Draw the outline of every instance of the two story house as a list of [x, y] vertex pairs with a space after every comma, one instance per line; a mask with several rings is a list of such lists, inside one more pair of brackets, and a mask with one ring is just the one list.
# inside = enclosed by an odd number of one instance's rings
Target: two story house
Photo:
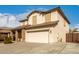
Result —
[[[47, 11], [39, 11], [37, 10], [33, 11], [29, 14], [28, 15], [26, 20], [20, 21], [21, 25], [20, 24], [21, 36], [22, 36], [20, 40], [21, 41], [29, 42], [36, 43], [46, 43], [61, 42], [66, 42], [66, 33], [70, 32], [69, 31], [69, 25], [70, 23], [66, 17], [61, 9], [61, 8], [58, 7]], [[16, 31], [18, 31], [17, 29]]]

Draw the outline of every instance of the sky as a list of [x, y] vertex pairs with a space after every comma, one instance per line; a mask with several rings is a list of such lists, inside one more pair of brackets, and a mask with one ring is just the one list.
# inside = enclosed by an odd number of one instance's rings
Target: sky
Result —
[[20, 22], [19, 24], [19, 21], [25, 19], [26, 17], [31, 11], [36, 10], [49, 10], [54, 8], [60, 6], [60, 7], [70, 22], [71, 23], [70, 26], [71, 28], [76, 27], [74, 28], [79, 28], [79, 6], [77, 5], [0, 5], [0, 27], [15, 27], [19, 26]]

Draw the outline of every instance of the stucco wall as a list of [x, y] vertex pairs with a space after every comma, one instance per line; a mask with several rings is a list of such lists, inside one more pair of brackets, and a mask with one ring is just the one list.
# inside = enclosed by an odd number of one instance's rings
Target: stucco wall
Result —
[[57, 12], [55, 11], [53, 12], [51, 12], [51, 21], [55, 21], [58, 20], [57, 17]]
[[[43, 15], [39, 13], [34, 13], [29, 17], [28, 24], [31, 25], [32, 25], [32, 18], [33, 16], [37, 16], [37, 24], [40, 24], [45, 22], [45, 14]], [[57, 19], [56, 15], [57, 17], [57, 12], [55, 11], [56, 12], [52, 12], [51, 15], [51, 20], [49, 21], [56, 21]]]
[[[69, 31], [69, 24], [67, 22], [65, 28], [64, 26], [64, 21], [65, 19], [61, 16], [62, 15], [57, 12], [59, 11], [53, 11], [55, 12], [51, 12], [51, 21], [55, 21], [59, 20], [58, 24], [54, 27], [53, 26], [51, 27], [41, 28], [33, 29], [29, 29], [29, 30], [33, 30], [46, 29], [46, 28], [49, 29], [49, 35], [48, 33], [49, 39], [48, 37], [49, 41], [48, 39], [49, 43], [58, 42], [66, 42], [66, 33], [70, 32]], [[45, 15], [42, 15], [38, 13], [34, 13], [29, 17], [28, 24], [31, 25], [32, 25], [32, 16], [37, 15], [37, 24], [40, 24], [45, 22]], [[27, 32], [28, 30], [26, 30], [26, 34], [27, 36]], [[26, 40], [27, 42], [27, 38], [26, 36]], [[40, 33], [40, 35], [41, 35], [41, 34]]]
[[23, 21], [25, 22], [20, 22], [20, 26], [27, 25], [28, 23], [28, 21]]
[[43, 15], [38, 13], [34, 13], [29, 17], [28, 24], [31, 25], [32, 25], [32, 16], [37, 16], [37, 24], [39, 24], [45, 22], [44, 17], [45, 16], [41, 16]]
[[20, 22], [20, 26], [23, 26], [23, 22]]
[[[56, 27], [53, 28], [53, 26], [51, 29], [53, 33], [53, 35], [56, 41], [59, 41], [66, 42], [66, 33], [70, 32], [69, 31], [69, 26], [68, 22], [64, 28], [64, 19], [56, 10], [55, 15], [52, 13], [53, 14], [52, 17], [54, 15], [53, 19], [55, 20], [59, 20], [59, 21]], [[52, 38], [51, 41], [49, 42], [52, 42]]]

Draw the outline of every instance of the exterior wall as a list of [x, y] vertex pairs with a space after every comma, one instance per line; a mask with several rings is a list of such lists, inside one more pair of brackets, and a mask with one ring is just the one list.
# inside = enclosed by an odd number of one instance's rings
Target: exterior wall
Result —
[[16, 29], [15, 34], [15, 41], [18, 42], [18, 31]]
[[28, 21], [25, 21], [25, 25], [28, 25]]
[[[28, 42], [28, 36], [27, 38], [28, 32], [29, 31], [35, 31], [39, 30], [37, 31], [42, 30], [49, 30], [47, 31], [48, 33], [48, 42], [47, 41], [46, 39], [45, 41], [46, 35], [43, 35], [43, 40], [44, 38], [43, 42], [48, 43], [51, 43], [56, 42], [58, 41], [54, 38], [56, 38], [54, 34], [55, 32], [51, 29], [54, 27], [42, 27], [44, 28], [38, 27], [40, 28], [30, 29], [26, 30], [25, 36], [26, 34], [25, 38], [26, 40], [24, 41]], [[42, 41], [41, 39], [39, 43], [42, 43]], [[42, 35], [40, 32], [38, 33], [41, 35]], [[33, 38], [32, 41], [30, 42], [33, 42]], [[38, 39], [39, 39], [39, 38], [38, 37]]]
[[[32, 18], [33, 16], [37, 16], [37, 24], [40, 24], [46, 22], [46, 19], [45, 18], [47, 18], [47, 17], [45, 17], [47, 14], [42, 15], [42, 14], [39, 13], [34, 13], [29, 17], [28, 23], [29, 25], [32, 25]], [[56, 11], [55, 12], [49, 13], [48, 14], [52, 14], [49, 16], [48, 17], [52, 17], [50, 18], [50, 21], [56, 21], [57, 20], [57, 17], [56, 16], [57, 16]], [[48, 21], [48, 22], [50, 22]], [[53, 15], [53, 16], [52, 15]]]
[[32, 16], [37, 16], [37, 24], [44, 23], [45, 22], [44, 17], [46, 17], [41, 14], [37, 13], [33, 13], [29, 18], [28, 23], [30, 25], [32, 25]]
[[51, 21], [57, 21], [58, 20], [57, 17], [57, 11], [53, 11], [55, 12], [51, 12]]
[[22, 22], [20, 22], [20, 26], [23, 26], [28, 24], [28, 22], [26, 21]]
[[[40, 28], [26, 30], [25, 36], [26, 35], [27, 35], [27, 31], [32, 31], [35, 30], [33, 31], [38, 30], [49, 29], [48, 36], [48, 41], [49, 43], [58, 42], [66, 42], [66, 33], [70, 32], [69, 31], [69, 25], [66, 21], [66, 26], [64, 26], [64, 22], [65, 20], [58, 11], [53, 11], [55, 12], [51, 12], [51, 21], [55, 21], [59, 20], [58, 24], [54, 27], [43, 27], [45, 28], [38, 27]], [[29, 17], [28, 24], [31, 25], [32, 25], [32, 16], [37, 15], [37, 24], [40, 24], [45, 22], [45, 15], [43, 15], [38, 13], [34, 13]], [[27, 36], [25, 38], [27, 42]], [[41, 34], [40, 33], [40, 35], [41, 35]], [[44, 36], [44, 35], [43, 34], [43, 36]]]
[[20, 26], [23, 26], [24, 24], [24, 22], [20, 22]]
[[[25, 29], [22, 29], [22, 35], [21, 33], [22, 37], [22, 40], [20, 41], [25, 41], [25, 32], [26, 34]], [[27, 36], [26, 35], [26, 37], [27, 37]]]
[[[64, 28], [64, 18], [57, 12], [56, 12], [54, 20], [57, 19], [55, 20], [59, 20], [59, 21], [56, 27], [52, 28], [51, 29], [54, 34], [54, 37], [57, 41], [62, 42], [60, 41], [65, 42], [66, 42], [66, 33], [70, 32], [69, 31], [69, 26], [68, 22]], [[52, 14], [52, 16], [53, 16], [53, 15]], [[51, 40], [52, 42], [52, 39]]]
[[46, 15], [45, 13], [45, 22], [50, 22], [51, 20], [51, 13], [47, 13]]

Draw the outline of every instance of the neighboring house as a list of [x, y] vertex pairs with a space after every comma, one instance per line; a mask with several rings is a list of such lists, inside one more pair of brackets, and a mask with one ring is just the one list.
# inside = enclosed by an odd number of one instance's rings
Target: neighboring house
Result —
[[[16, 31], [15, 35], [16, 33], [16, 40], [18, 41], [22, 41], [36, 43], [46, 43], [61, 42], [66, 42], [66, 33], [69, 33], [69, 25], [70, 23], [64, 14], [62, 10], [58, 7], [47, 11], [33, 11], [28, 15], [26, 20], [20, 21], [21, 24], [20, 27], [19, 27], [15, 29]], [[18, 38], [19, 36], [20, 35], [20, 38]], [[19, 33], [20, 31], [20, 34]]]
[[5, 37], [12, 37], [13, 39], [13, 33], [11, 28], [4, 27], [0, 27], [0, 42], [4, 40]]

